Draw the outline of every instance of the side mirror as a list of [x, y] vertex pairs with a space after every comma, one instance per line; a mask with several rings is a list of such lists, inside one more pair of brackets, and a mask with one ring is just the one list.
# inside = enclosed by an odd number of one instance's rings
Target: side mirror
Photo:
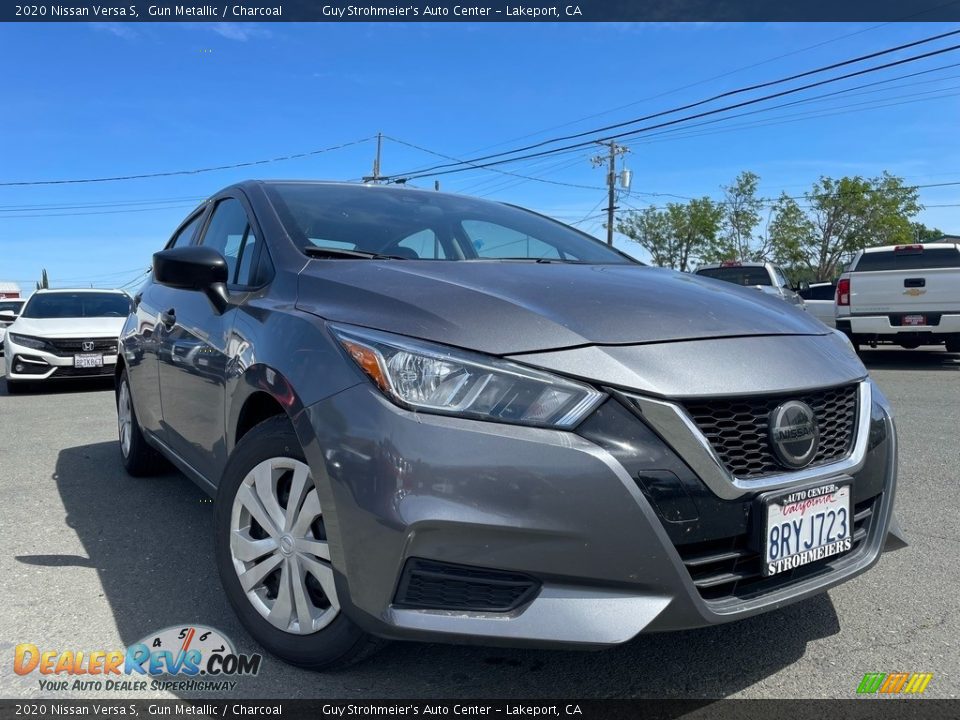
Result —
[[226, 288], [229, 272], [227, 262], [220, 252], [210, 247], [198, 246], [186, 246], [162, 251], [153, 255], [153, 271], [156, 282], [169, 287], [186, 290], [201, 291], [208, 297], [218, 312], [222, 313], [229, 304]]
[[0, 311], [0, 322], [6, 322], [11, 323], [17, 319], [17, 314], [11, 311]]

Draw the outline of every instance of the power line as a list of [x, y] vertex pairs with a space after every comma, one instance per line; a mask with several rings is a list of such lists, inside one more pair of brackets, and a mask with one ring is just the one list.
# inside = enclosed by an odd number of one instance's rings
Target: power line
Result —
[[[749, 106], [768, 100], [792, 94], [824, 85], [913, 62], [960, 49], [960, 44], [937, 50], [839, 76], [819, 81], [802, 86], [734, 104], [690, 115], [637, 129], [603, 137], [596, 140], [582, 142], [549, 150], [483, 163], [472, 161], [472, 168], [486, 168], [502, 164], [555, 154], [560, 152], [588, 146], [598, 141], [609, 141], [637, 135], [653, 130], [671, 126], [734, 109]], [[417, 179], [421, 177], [451, 174], [461, 172], [467, 168], [453, 168], [441, 171], [410, 175], [403, 180]]]
[[[497, 173], [525, 180], [541, 182], [555, 185], [564, 186], [582, 189], [604, 189], [601, 187], [570, 183], [529, 176], [496, 168], [486, 168], [477, 166], [478, 169], [490, 170]], [[471, 165], [469, 161], [458, 160], [457, 158], [384, 134], [383, 138], [431, 155], [455, 161], [462, 164]]]
[[[500, 163], [479, 164], [485, 161], [532, 150], [549, 145], [609, 131], [702, 106], [718, 100], [807, 77], [893, 53], [952, 36], [960, 34], [958, 29], [852, 58], [781, 78], [738, 88], [720, 93], [704, 99], [647, 115], [589, 130], [549, 139], [510, 150], [486, 155], [453, 164], [443, 164], [401, 175], [390, 176], [390, 180], [408, 175], [407, 179], [432, 174], [446, 174], [434, 172], [466, 163], [476, 166], [485, 167]], [[830, 79], [744, 103], [749, 104], [795, 92], [836, 81], [914, 61], [956, 49], [960, 46], [955, 46], [940, 50]], [[612, 140], [629, 134], [625, 133], [601, 138], [603, 140]], [[524, 157], [534, 157], [543, 153], [536, 153]], [[735, 108], [744, 105], [738, 104], [730, 107]], [[723, 108], [709, 112], [720, 112]]]
[[[773, 62], [777, 60], [792, 56], [861, 34], [892, 24], [888, 22], [876, 25], [860, 30], [839, 36], [747, 65], [666, 91], [570, 121], [512, 138], [503, 142], [481, 148], [478, 151], [503, 145], [507, 143], [526, 139], [543, 133], [577, 124], [581, 122], [639, 105], [643, 103], [658, 99], [695, 87]], [[901, 19], [909, 19], [912, 15]]]
[[27, 181], [12, 181], [0, 182], [0, 187], [21, 186], [54, 185], [96, 183], [197, 174], [230, 169], [260, 165], [308, 157], [372, 141], [376, 135], [320, 149], [266, 159], [209, 167], [184, 170], [148, 173], [133, 175], [93, 178]]
[[130, 208], [114, 210], [104, 210], [84, 212], [78, 212], [26, 214], [8, 215], [4, 214], [0, 214], [0, 219], [18, 219], [35, 218], [66, 217], [121, 214], [154, 211], [184, 209], [196, 207], [195, 203], [187, 204], [163, 206], [143, 208]]

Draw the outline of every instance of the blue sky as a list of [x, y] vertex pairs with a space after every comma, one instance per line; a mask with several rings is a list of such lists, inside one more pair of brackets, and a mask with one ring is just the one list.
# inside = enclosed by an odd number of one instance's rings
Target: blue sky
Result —
[[[952, 29], [932, 24], [396, 24], [77, 24], [0, 25], [0, 60], [7, 69], [0, 125], [0, 182], [100, 177], [202, 168], [308, 152], [383, 133], [443, 154], [462, 157], [505, 149], [563, 133], [585, 130], [693, 101], [728, 89], [785, 75]], [[875, 175], [887, 169], [916, 184], [960, 181], [958, 126], [960, 66], [875, 88], [879, 91], [759, 114], [706, 127], [632, 142], [633, 193], [621, 203], [638, 207], [670, 201], [669, 194], [721, 196], [720, 187], [746, 168], [761, 175], [761, 195], [799, 194], [821, 175]], [[0, 187], [0, 280], [17, 280], [27, 291], [45, 266], [53, 285], [117, 286], [132, 281], [197, 201], [231, 182], [250, 177], [353, 179], [369, 173], [375, 144], [368, 142], [299, 159], [193, 175], [78, 185]], [[529, 181], [486, 170], [441, 177], [442, 189], [510, 200], [573, 223], [599, 236], [604, 191]], [[505, 166], [504, 170], [575, 185], [602, 186], [604, 171], [590, 167], [590, 149], [579, 153]], [[960, 234], [960, 186], [922, 189], [922, 222]], [[386, 140], [382, 171], [390, 175], [444, 162], [417, 150]], [[959, 52], [835, 88], [960, 62]], [[643, 257], [636, 246], [620, 238], [617, 244]]]

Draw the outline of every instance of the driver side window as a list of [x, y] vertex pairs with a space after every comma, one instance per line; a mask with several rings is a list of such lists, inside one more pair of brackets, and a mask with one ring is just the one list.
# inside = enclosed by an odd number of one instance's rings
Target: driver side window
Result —
[[257, 247], [257, 238], [250, 225], [244, 208], [240, 201], [233, 198], [227, 198], [218, 202], [200, 244], [217, 249], [226, 258], [229, 274], [229, 284], [243, 286], [252, 284], [253, 267], [252, 265]]

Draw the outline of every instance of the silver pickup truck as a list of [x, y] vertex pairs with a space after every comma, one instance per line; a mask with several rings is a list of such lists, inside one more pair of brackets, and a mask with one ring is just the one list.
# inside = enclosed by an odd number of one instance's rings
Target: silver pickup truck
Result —
[[953, 243], [929, 243], [921, 245], [886, 246], [866, 249], [857, 254], [847, 270], [839, 279], [837, 288], [836, 325], [857, 346], [867, 344], [876, 347], [878, 343], [892, 343], [911, 350], [922, 345], [945, 345], [948, 352], [960, 352], [960, 245]]
[[753, 287], [768, 294], [776, 296], [801, 309], [806, 309], [803, 298], [797, 292], [802, 286], [793, 286], [782, 269], [772, 263], [754, 262], [725, 261], [721, 263], [699, 265], [694, 274], [720, 280], [747, 287]]

